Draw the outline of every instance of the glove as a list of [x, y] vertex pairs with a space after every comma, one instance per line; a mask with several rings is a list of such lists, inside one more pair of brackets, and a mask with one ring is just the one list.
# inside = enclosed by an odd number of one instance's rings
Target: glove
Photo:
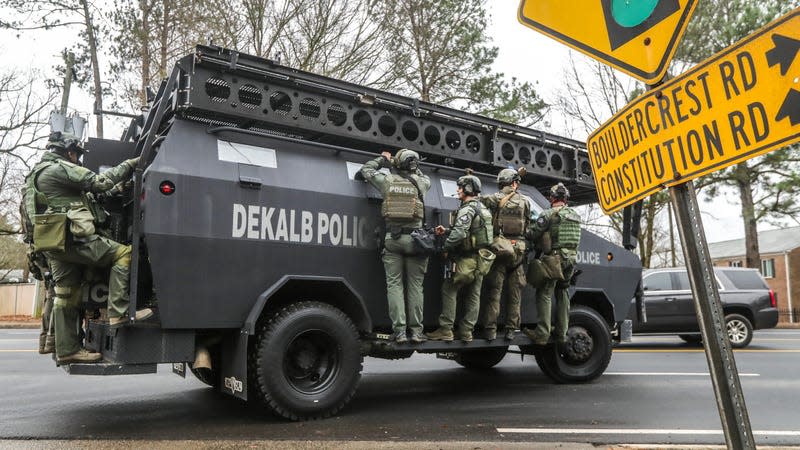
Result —
[[126, 160], [125, 163], [126, 163], [133, 169], [135, 169], [139, 162], [140, 158], [141, 157], [137, 157]]

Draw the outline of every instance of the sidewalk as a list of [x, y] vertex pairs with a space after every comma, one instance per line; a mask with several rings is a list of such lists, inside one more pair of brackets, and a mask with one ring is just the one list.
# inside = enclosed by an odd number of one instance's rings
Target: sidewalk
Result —
[[0, 316], [0, 329], [11, 328], [16, 328], [25, 329], [29, 328], [34, 329], [38, 329], [41, 324], [41, 319], [37, 318], [33, 318], [29, 316]]

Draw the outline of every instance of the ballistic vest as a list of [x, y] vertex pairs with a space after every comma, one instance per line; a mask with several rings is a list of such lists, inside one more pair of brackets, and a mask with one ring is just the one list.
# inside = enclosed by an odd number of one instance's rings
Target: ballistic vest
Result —
[[553, 250], [562, 248], [574, 250], [579, 246], [581, 228], [579, 215], [571, 208], [565, 206], [554, 208], [550, 217], [550, 225], [549, 227]]
[[464, 206], [469, 206], [475, 212], [470, 225], [469, 234], [469, 238], [465, 240], [465, 250], [470, 251], [488, 247], [493, 242], [493, 229], [491, 212], [477, 200], [473, 200]]
[[504, 203], [501, 199], [497, 214], [494, 233], [501, 233], [505, 236], [510, 237], [518, 237], [524, 234], [527, 220], [526, 213], [527, 200], [521, 194], [514, 192]]
[[419, 194], [419, 191], [413, 182], [406, 178], [396, 174], [391, 174], [388, 178], [387, 187], [384, 196], [382, 207], [382, 216], [389, 222], [408, 222], [423, 219], [424, 213], [424, 206]]

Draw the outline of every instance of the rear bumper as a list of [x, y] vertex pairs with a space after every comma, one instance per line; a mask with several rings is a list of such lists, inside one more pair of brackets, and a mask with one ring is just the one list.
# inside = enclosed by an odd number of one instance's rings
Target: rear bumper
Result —
[[777, 308], [766, 308], [756, 312], [754, 316], [754, 329], [760, 329], [773, 328], [777, 325], [779, 316]]

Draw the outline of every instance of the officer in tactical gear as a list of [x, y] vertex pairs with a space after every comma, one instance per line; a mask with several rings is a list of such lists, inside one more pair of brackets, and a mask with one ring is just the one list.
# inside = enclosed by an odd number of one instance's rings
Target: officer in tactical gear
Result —
[[523, 264], [526, 250], [525, 236], [528, 230], [530, 221], [530, 204], [527, 198], [517, 191], [521, 180], [520, 174], [516, 170], [508, 168], [501, 170], [497, 177], [499, 192], [494, 194], [481, 196], [480, 201], [492, 212], [494, 229], [494, 241], [503, 240], [503, 245], [510, 250], [510, 254], [503, 254], [497, 250], [497, 257], [485, 281], [489, 286], [487, 303], [485, 307], [482, 322], [484, 326], [483, 337], [488, 340], [496, 339], [497, 324], [504, 281], [508, 279], [505, 312], [505, 340], [512, 340], [520, 324], [521, 291], [526, 282]]
[[537, 327], [533, 330], [526, 329], [522, 330], [537, 345], [546, 345], [551, 335], [551, 303], [554, 292], [557, 303], [554, 336], [555, 342], [560, 345], [565, 344], [569, 320], [570, 300], [568, 292], [569, 281], [574, 273], [581, 230], [580, 216], [568, 206], [569, 192], [561, 182], [551, 188], [549, 196], [551, 207], [541, 213], [532, 226], [532, 236], [534, 240], [540, 239], [547, 242], [549, 237], [549, 248], [544, 249], [545, 254], [553, 264], [559, 264], [563, 276], [559, 278], [546, 278], [541, 286], [537, 286], [536, 299], [538, 322]]
[[[92, 198], [89, 194], [109, 191], [118, 183], [129, 178], [138, 162], [138, 158], [125, 161], [99, 175], [79, 164], [84, 151], [77, 138], [56, 131], [51, 136], [47, 146], [48, 150], [26, 178], [25, 212], [29, 222], [33, 224], [33, 245], [35, 250], [43, 252], [49, 264], [55, 286], [55, 297], [52, 316], [55, 332], [55, 348], [57, 364], [100, 361], [102, 354], [89, 352], [81, 347], [79, 332], [79, 310], [81, 299], [81, 283], [86, 266], [99, 267], [111, 267], [108, 301], [109, 326], [116, 327], [127, 323], [129, 269], [131, 248], [95, 233]], [[153, 315], [152, 309], [143, 309], [136, 313], [135, 320], [144, 320]]]
[[[480, 294], [483, 278], [490, 269], [495, 256], [488, 250], [493, 238], [491, 213], [477, 200], [481, 190], [481, 181], [468, 170], [466, 175], [457, 179], [457, 193], [461, 203], [460, 207], [451, 217], [451, 229], [449, 230], [440, 225], [435, 228], [438, 235], [447, 235], [444, 247], [445, 257], [450, 259], [447, 263], [454, 269], [450, 271], [450, 277], [445, 279], [442, 286], [442, 311], [439, 317], [439, 328], [427, 335], [430, 340], [452, 341], [456, 337], [465, 342], [470, 342], [473, 338], [472, 332], [479, 313]], [[457, 296], [462, 289], [466, 290], [463, 316], [455, 336], [453, 330], [455, 320]]]
[[[390, 152], [383, 152], [381, 156], [364, 164], [360, 171], [361, 176], [381, 192], [383, 199], [381, 212], [385, 222], [386, 230], [382, 259], [384, 264], [387, 288], [388, 309], [393, 329], [392, 339], [399, 343], [407, 342], [409, 330], [411, 342], [420, 343], [427, 340], [423, 332], [423, 283], [429, 258], [417, 249], [410, 234], [414, 230], [422, 227], [424, 220], [424, 197], [431, 185], [430, 180], [418, 167], [419, 155], [412, 150], [400, 149], [393, 158]], [[391, 172], [386, 174], [380, 168], [389, 168]]]

